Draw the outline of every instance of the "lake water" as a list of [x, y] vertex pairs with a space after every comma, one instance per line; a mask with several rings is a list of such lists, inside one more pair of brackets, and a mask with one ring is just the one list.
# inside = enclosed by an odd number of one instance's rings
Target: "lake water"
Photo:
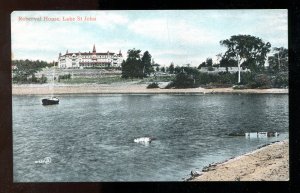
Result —
[[[255, 149], [264, 144], [288, 138], [288, 94], [255, 94], [218, 94], [214, 95], [66, 95], [60, 96], [60, 105], [45, 106], [41, 105], [41, 96], [13, 96], [13, 173], [15, 182], [83, 182], [106, 181], [181, 181], [188, 176], [191, 170], [199, 170], [211, 163], [221, 161]], [[248, 139], [244, 137], [229, 137], [228, 133], [239, 130], [246, 131], [275, 131], [280, 132], [279, 137]], [[149, 136], [158, 138], [148, 145], [133, 143], [134, 138]], [[50, 161], [45, 163], [45, 158], [50, 158]]]

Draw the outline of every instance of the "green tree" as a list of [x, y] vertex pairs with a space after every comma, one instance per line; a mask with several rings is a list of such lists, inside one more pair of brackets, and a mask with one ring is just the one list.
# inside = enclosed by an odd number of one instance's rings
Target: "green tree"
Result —
[[203, 67], [207, 67], [206, 62], [202, 62], [198, 67], [198, 69], [201, 69]]
[[187, 73], [187, 74], [192, 76], [195, 77], [199, 76], [200, 73], [198, 69], [197, 71], [197, 68], [191, 67], [183, 67], [183, 72]]
[[175, 74], [177, 74], [181, 72], [182, 72], [182, 67], [176, 66], [174, 70]]
[[200, 74], [199, 70], [195, 69], [197, 68], [187, 67], [182, 67], [182, 71], [177, 74], [173, 82], [173, 86], [176, 88], [193, 88], [198, 86]]
[[245, 65], [244, 66], [248, 68], [252, 71], [258, 71], [264, 69], [264, 64], [266, 59], [266, 55], [270, 50], [271, 45], [268, 41], [267, 43], [263, 42], [260, 38], [254, 36], [248, 35], [235, 35], [230, 37], [230, 39], [222, 40], [220, 42], [221, 45], [227, 47], [227, 51], [225, 52], [224, 56], [229, 59], [233, 59], [237, 61], [238, 69], [238, 83], [242, 82], [241, 81], [240, 72], [240, 68], [243, 63]]
[[173, 74], [175, 69], [174, 66], [173, 62], [172, 62], [169, 67], [169, 73], [172, 74]]
[[122, 74], [122, 78], [129, 78], [129, 64], [128, 66], [125, 60], [123, 60], [121, 64]]
[[288, 71], [288, 49], [281, 47], [279, 48], [275, 47], [274, 49], [273, 47], [274, 53], [272, 56], [268, 57], [269, 69], [272, 73], [276, 73]]
[[212, 67], [213, 63], [212, 58], [207, 58], [206, 61], [206, 66], [208, 67]]
[[173, 82], [174, 87], [177, 88], [193, 88], [195, 87], [194, 80], [191, 76], [184, 72], [181, 72], [177, 74]]
[[127, 57], [126, 61], [123, 61], [121, 65], [122, 65], [122, 77], [125, 78], [143, 78], [144, 76], [144, 70], [145, 72], [144, 66], [140, 57], [141, 50], [131, 49], [127, 51]]
[[165, 72], [166, 71], [165, 67], [161, 67], [161, 72]]
[[149, 75], [154, 71], [152, 66], [151, 63], [151, 56], [149, 52], [147, 51], [145, 51], [143, 55], [141, 60], [144, 70], [144, 76], [148, 76]]
[[158, 65], [156, 68], [156, 71], [159, 71], [160, 70]]

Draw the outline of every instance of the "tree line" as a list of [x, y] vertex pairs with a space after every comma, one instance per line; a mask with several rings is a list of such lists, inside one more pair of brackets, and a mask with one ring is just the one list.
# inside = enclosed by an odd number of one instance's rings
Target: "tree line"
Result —
[[13, 82], [18, 83], [45, 83], [47, 82], [47, 78], [44, 76], [40, 77], [42, 78], [37, 78], [34, 74], [40, 71], [44, 68], [47, 67], [51, 67], [55, 65], [52, 61], [52, 63], [49, 63], [45, 61], [36, 60], [36, 61], [25, 59], [27, 60], [13, 60], [12, 62]]
[[[288, 70], [288, 50], [282, 47], [280, 48], [272, 48], [275, 53], [267, 58], [267, 54], [271, 51], [271, 44], [268, 42], [264, 42], [261, 38], [249, 35], [232, 35], [229, 39], [221, 40], [220, 45], [228, 48], [224, 54], [220, 53], [216, 56], [220, 58], [219, 63], [213, 64], [212, 58], [208, 58], [198, 66], [198, 70], [204, 67], [212, 68], [213, 67], [226, 67], [228, 73], [228, 67], [238, 67], [238, 78], [237, 83], [241, 83], [241, 78], [240, 73], [242, 68], [247, 69], [254, 73], [264, 72], [266, 69], [264, 65], [266, 60], [268, 59], [269, 66], [268, 69], [270, 73], [276, 73]], [[151, 56], [148, 51], [144, 52], [143, 56], [141, 58], [141, 50], [132, 49], [127, 52], [128, 56], [126, 61], [123, 61], [122, 66], [122, 77], [127, 78], [131, 77], [136, 78], [141, 78], [145, 77], [150, 74], [154, 71], [154, 67], [151, 61]], [[155, 70], [159, 70], [163, 72], [168, 72], [172, 74], [181, 72], [181, 68], [177, 66], [175, 68], [172, 62], [169, 67], [162, 67], [160, 70], [157, 66]]]
[[[196, 87], [206, 85], [231, 86], [235, 84], [244, 85], [238, 88], [259, 88], [282, 87], [288, 87], [288, 49], [281, 47], [280, 48], [274, 47], [273, 50], [273, 54], [268, 57], [266, 56], [271, 50], [271, 45], [269, 42], [265, 42], [260, 38], [249, 35], [235, 35], [227, 39], [220, 41], [220, 45], [228, 48], [224, 54], [221, 53], [216, 56], [219, 58], [219, 63], [213, 64], [212, 58], [208, 58], [197, 67], [198, 70], [187, 65], [184, 67], [175, 66], [171, 64], [168, 71], [177, 74], [174, 80], [167, 87], [183, 88]], [[213, 74], [204, 73], [199, 71], [202, 67], [207, 67], [208, 71], [213, 71], [215, 67], [225, 67], [227, 72], [221, 72]], [[228, 72], [228, 67], [237, 67], [238, 71], [232, 74]], [[241, 69], [249, 69], [249, 72], [241, 72]], [[265, 67], [265, 62], [268, 61], [268, 67]]]
[[[127, 55], [127, 59], [122, 62], [121, 66], [122, 74], [122, 78], [144, 78], [149, 76], [156, 71], [160, 71], [164, 73], [175, 74], [175, 76], [170, 87], [196, 87], [200, 85], [215, 84], [220, 84], [224, 86], [237, 84], [248, 85], [251, 87], [262, 86], [259, 82], [263, 82], [266, 85], [271, 85], [271, 87], [277, 87], [288, 86], [288, 49], [281, 47], [271, 49], [271, 44], [268, 42], [264, 42], [261, 38], [249, 35], [234, 35], [229, 38], [220, 41], [220, 45], [227, 48], [226, 52], [217, 54], [218, 59], [218, 63], [213, 63], [213, 59], [209, 57], [197, 67], [192, 67], [188, 64], [180, 66], [171, 63], [168, 67], [162, 66], [160, 69], [159, 64], [155, 63], [149, 51], [142, 52], [141, 50], [133, 48], [128, 50]], [[48, 63], [44, 61], [20, 60], [12, 60], [13, 72], [13, 81], [20, 83], [44, 83], [48, 80], [45, 76], [40, 78], [35, 77], [35, 73], [46, 67], [52, 67], [56, 63]], [[227, 72], [211, 73], [204, 73], [199, 70], [204, 67], [208, 67], [208, 71], [213, 71], [217, 67], [225, 67]], [[233, 74], [228, 72], [228, 67], [238, 67], [238, 72]], [[250, 72], [241, 72], [241, 69], [249, 69]], [[267, 68], [263, 65], [267, 60], [269, 65]], [[272, 49], [273, 54], [267, 57]]]

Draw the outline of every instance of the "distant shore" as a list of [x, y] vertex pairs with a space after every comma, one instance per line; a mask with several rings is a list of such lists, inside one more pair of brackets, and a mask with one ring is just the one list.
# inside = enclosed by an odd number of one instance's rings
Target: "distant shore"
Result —
[[222, 163], [211, 164], [207, 167], [203, 168], [204, 172], [200, 173], [200, 176], [190, 178], [188, 181], [289, 181], [289, 143], [288, 139], [283, 141], [274, 143], [261, 148], [249, 153], [234, 158], [229, 160]]
[[159, 88], [155, 89], [148, 89], [146, 88], [148, 84], [128, 83], [114, 83], [112, 84], [79, 84], [75, 85], [69, 84], [70, 85], [65, 84], [55, 85], [53, 88], [52, 85], [46, 84], [33, 84], [21, 85], [12, 84], [12, 95], [47, 95], [52, 94], [56, 95], [65, 94], [203, 94], [226, 93], [240, 93], [275, 94], [287, 94], [289, 89], [245, 89], [239, 90], [231, 88], [219, 88], [207, 89], [199, 87], [200, 88], [176, 89], [163, 89]]

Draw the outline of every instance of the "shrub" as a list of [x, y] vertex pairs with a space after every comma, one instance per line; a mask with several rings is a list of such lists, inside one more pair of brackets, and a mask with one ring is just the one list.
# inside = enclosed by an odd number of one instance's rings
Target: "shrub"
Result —
[[173, 80], [174, 84], [174, 87], [177, 88], [193, 88], [197, 87], [196, 83], [196, 79], [192, 77], [194, 76], [192, 75], [190, 75], [186, 73], [182, 72], [178, 74], [177, 74], [174, 81]]
[[158, 84], [159, 83], [153, 82], [151, 83], [147, 86], [147, 89], [158, 88], [160, 88]]
[[223, 84], [231, 84], [231, 85], [235, 83], [237, 80], [237, 78], [235, 74], [233, 74], [225, 72], [219, 72], [218, 75], [219, 75], [218, 78], [218, 83]]
[[30, 84], [40, 83], [42, 84], [47, 82], [47, 76], [46, 78], [43, 74], [41, 78], [39, 78], [34, 75], [33, 75], [29, 78], [28, 78], [24, 76], [14, 76], [13, 79], [13, 83]]
[[254, 77], [254, 81], [253, 81], [247, 84], [251, 88], [259, 88], [264, 89], [271, 88], [272, 84], [271, 85], [271, 81], [268, 75], [264, 74], [259, 74]]
[[170, 89], [174, 87], [174, 82], [172, 81], [164, 88], [166, 89]]
[[27, 81], [27, 77], [25, 76], [13, 76], [13, 82], [16, 83], [26, 83]]
[[[241, 72], [241, 83], [240, 83], [241, 85], [254, 84], [255, 80], [254, 80], [256, 75], [255, 73], [249, 72]], [[238, 75], [238, 71], [235, 75], [235, 81], [237, 81]]]
[[58, 76], [58, 80], [63, 79], [71, 79], [71, 74], [69, 73], [70, 74], [60, 75]]
[[220, 79], [220, 75], [218, 74], [203, 73], [202, 72], [199, 76], [198, 84], [200, 85], [204, 85], [212, 83], [218, 83], [218, 82]]
[[273, 87], [277, 88], [281, 88], [289, 86], [288, 85], [288, 73], [286, 72], [282, 72], [277, 74], [272, 78], [272, 83]]

